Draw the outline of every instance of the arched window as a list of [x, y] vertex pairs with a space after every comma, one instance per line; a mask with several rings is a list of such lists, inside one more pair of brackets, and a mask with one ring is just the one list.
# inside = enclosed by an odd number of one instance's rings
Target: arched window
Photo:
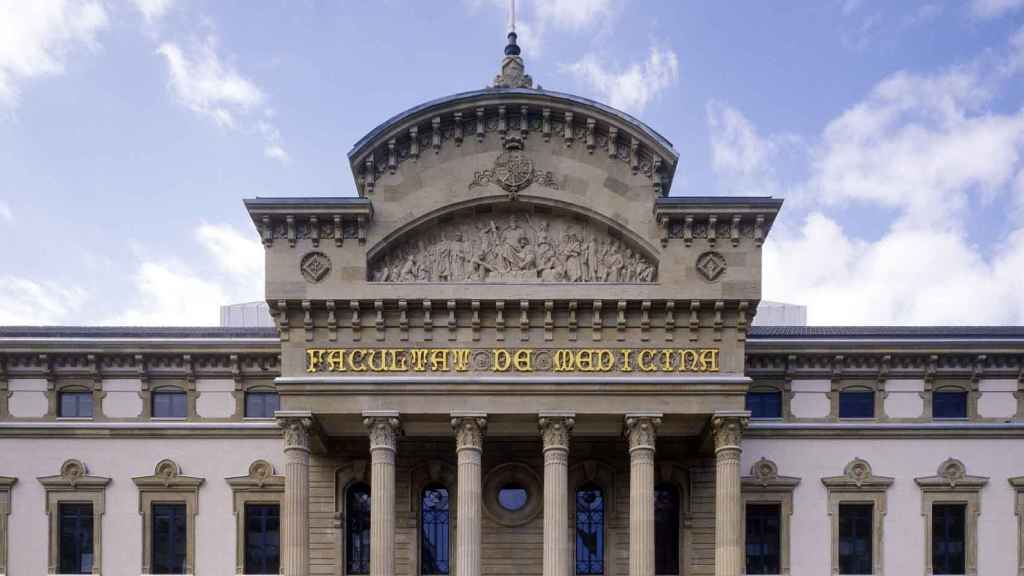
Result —
[[576, 545], [575, 562], [577, 575], [600, 575], [604, 573], [605, 505], [602, 490], [594, 484], [586, 484], [576, 490]]
[[679, 491], [673, 483], [662, 483], [655, 486], [655, 573], [660, 576], [679, 575], [679, 531], [680, 507]]
[[421, 564], [420, 569], [422, 575], [448, 575], [450, 571], [449, 518], [449, 496], [447, 488], [434, 484], [424, 489], [421, 499], [421, 523], [420, 548]]
[[370, 556], [370, 518], [371, 510], [370, 487], [364, 483], [355, 483], [348, 488], [346, 498], [346, 574], [352, 575], [369, 574]]

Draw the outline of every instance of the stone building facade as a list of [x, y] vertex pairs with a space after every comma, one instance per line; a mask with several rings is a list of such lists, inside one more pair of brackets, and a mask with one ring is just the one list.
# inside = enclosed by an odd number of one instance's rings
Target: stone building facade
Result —
[[761, 295], [761, 248], [783, 203], [772, 198], [670, 196], [678, 156], [670, 142], [634, 118], [591, 100], [533, 87], [512, 36], [494, 86], [425, 103], [389, 119], [357, 143], [348, 156], [360, 195], [354, 198], [256, 198], [244, 202], [266, 250], [266, 295], [276, 327], [224, 329], [0, 328], [0, 574], [243, 574], [417, 576], [583, 575], [634, 576], [776, 574], [1023, 574], [1021, 516], [1024, 512], [1024, 330], [1017, 328], [752, 328]]

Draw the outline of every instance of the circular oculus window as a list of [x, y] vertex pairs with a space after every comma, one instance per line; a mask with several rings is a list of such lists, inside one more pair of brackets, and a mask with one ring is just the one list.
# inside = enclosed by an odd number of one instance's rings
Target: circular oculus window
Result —
[[492, 469], [486, 476], [483, 486], [483, 502], [485, 512], [497, 523], [506, 526], [520, 526], [533, 520], [541, 511], [543, 498], [540, 480], [538, 476], [530, 466], [519, 462], [508, 462]]

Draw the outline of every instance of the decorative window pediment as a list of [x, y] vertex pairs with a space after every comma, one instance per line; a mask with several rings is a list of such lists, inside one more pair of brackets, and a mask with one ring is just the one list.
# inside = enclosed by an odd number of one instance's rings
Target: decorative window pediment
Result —
[[922, 514], [925, 518], [926, 544], [926, 575], [934, 574], [933, 539], [933, 527], [936, 504], [957, 504], [962, 506], [962, 542], [965, 553], [959, 560], [966, 576], [977, 576], [977, 565], [978, 516], [980, 515], [980, 491], [990, 480], [986, 477], [968, 475], [963, 462], [953, 458], [947, 458], [938, 468], [936, 475], [914, 479], [922, 492]]
[[776, 463], [763, 457], [752, 465], [749, 476], [741, 477], [743, 503], [744, 503], [743, 525], [740, 534], [747, 534], [747, 513], [748, 505], [778, 505], [779, 537], [779, 574], [787, 576], [790, 572], [790, 520], [793, 509], [793, 492], [800, 482], [800, 478], [779, 475]]
[[186, 521], [185, 574], [195, 574], [195, 516], [198, 510], [198, 500], [199, 488], [205, 480], [201, 478], [183, 476], [177, 463], [169, 459], [163, 459], [155, 466], [154, 475], [132, 478], [139, 491], [139, 510], [143, 520], [143, 537], [142, 574], [152, 574], [154, 544], [153, 539], [153, 504], [181, 503], [185, 506]]
[[968, 475], [962, 462], [953, 458], [949, 458], [940, 465], [935, 476], [916, 478], [915, 481], [924, 492], [977, 492], [988, 483], [989, 478], [985, 477]]
[[92, 532], [93, 540], [92, 545], [91, 574], [100, 574], [102, 566], [102, 518], [105, 508], [105, 488], [111, 482], [110, 478], [89, 475], [88, 470], [84, 463], [76, 459], [66, 460], [57, 475], [37, 478], [46, 491], [46, 508], [49, 519], [49, 535], [48, 558], [49, 574], [60, 573], [60, 507], [63, 502], [86, 503], [91, 504], [91, 515], [93, 519]]
[[248, 472], [245, 476], [232, 477], [225, 479], [233, 491], [234, 513], [236, 517], [236, 574], [247, 574], [245, 557], [246, 549], [247, 504], [268, 504], [277, 505], [280, 512], [285, 485], [285, 476], [276, 475], [272, 464], [264, 460], [256, 460], [250, 466]]
[[857, 457], [845, 466], [843, 475], [823, 478], [822, 483], [831, 490], [858, 491], [885, 491], [895, 480], [891, 477], [875, 476], [869, 463]]
[[843, 475], [823, 478], [822, 482], [827, 488], [829, 497], [828, 506], [831, 529], [831, 574], [836, 576], [840, 575], [840, 517], [841, 505], [871, 505], [870, 562], [873, 576], [882, 576], [884, 572], [883, 550], [884, 546], [884, 519], [887, 509], [887, 491], [894, 481], [893, 477], [876, 476], [868, 462], [859, 458], [855, 458], [845, 466]]

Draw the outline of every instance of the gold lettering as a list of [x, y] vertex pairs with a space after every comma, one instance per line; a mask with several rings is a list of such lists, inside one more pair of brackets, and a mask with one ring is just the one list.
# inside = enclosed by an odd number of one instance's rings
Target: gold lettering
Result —
[[410, 349], [412, 367], [414, 371], [421, 372], [425, 371], [426, 367], [425, 365], [427, 357], [428, 351], [427, 349]]
[[331, 349], [327, 351], [327, 359], [328, 371], [333, 372], [337, 372], [346, 371], [345, 362], [345, 351], [341, 349]]
[[624, 349], [621, 351], [622, 355], [622, 362], [620, 370], [623, 372], [630, 372], [633, 370], [630, 361], [630, 357], [633, 351], [629, 349]]
[[532, 372], [532, 355], [533, 351], [529, 349], [521, 349], [516, 351], [513, 357], [513, 364], [516, 371], [523, 372]]
[[512, 360], [512, 358], [508, 351], [504, 349], [493, 349], [493, 370], [500, 372], [505, 372], [509, 370]]
[[555, 352], [554, 359], [554, 367], [556, 372], [569, 372], [574, 370], [575, 366], [575, 357], [572, 350], [566, 349], [560, 349]]
[[451, 351], [455, 370], [461, 372], [468, 370], [469, 357], [470, 351], [469, 349], [456, 349]]
[[431, 371], [440, 371], [444, 372], [448, 371], [448, 350], [444, 349], [431, 349], [430, 354], [430, 361]]
[[318, 371], [322, 362], [322, 358], [325, 351], [321, 349], [309, 349], [307, 352], [307, 373], [314, 373]]
[[614, 366], [614, 357], [611, 351], [607, 349], [602, 349], [597, 351], [597, 360], [596, 369], [602, 372], [608, 372], [613, 370]]
[[719, 372], [718, 361], [719, 349], [705, 349], [701, 351], [699, 359], [700, 361], [700, 370], [708, 372]]
[[668, 372], [672, 371], [672, 349], [661, 349], [662, 357], [662, 369], [664, 372]]
[[350, 352], [349, 356], [349, 365], [351, 370], [357, 372], [364, 372], [367, 370], [366, 365], [362, 363], [365, 359], [366, 349], [355, 349]]
[[575, 362], [578, 370], [584, 372], [589, 372], [593, 371], [593, 350], [587, 349], [582, 349], [577, 352]]
[[366, 363], [370, 371], [375, 372], [382, 372], [385, 370], [384, 361], [384, 356], [383, 351], [376, 349], [368, 351], [367, 356]]
[[680, 351], [680, 362], [679, 371], [696, 371], [698, 357], [696, 351], [692, 349], [684, 349]]
[[652, 359], [656, 351], [651, 349], [643, 349], [638, 353], [637, 365], [640, 370], [644, 372], [652, 372], [657, 370], [656, 366], [653, 363]]

